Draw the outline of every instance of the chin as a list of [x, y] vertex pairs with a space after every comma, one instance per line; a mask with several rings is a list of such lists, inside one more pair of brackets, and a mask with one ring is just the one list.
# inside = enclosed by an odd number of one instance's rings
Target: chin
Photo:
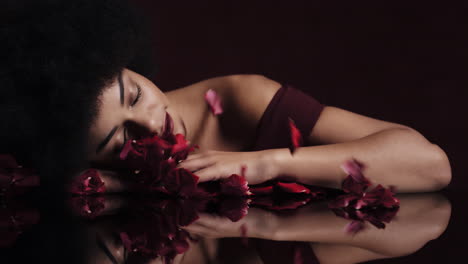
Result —
[[173, 128], [173, 134], [180, 134], [184, 135], [184, 138], [186, 135], [186, 129], [185, 124], [182, 119], [181, 119], [179, 115], [173, 116], [171, 113], [171, 117], [172, 115], [174, 119]]

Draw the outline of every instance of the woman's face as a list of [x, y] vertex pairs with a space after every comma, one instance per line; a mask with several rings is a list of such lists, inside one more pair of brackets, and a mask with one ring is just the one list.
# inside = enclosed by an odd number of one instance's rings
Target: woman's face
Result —
[[90, 161], [96, 164], [109, 165], [117, 164], [119, 158], [119, 154], [125, 142], [130, 139], [140, 138], [155, 133], [159, 136], [164, 131], [166, 120], [166, 113], [170, 114], [170, 118], [173, 120], [174, 134], [179, 133], [186, 135], [186, 129], [183, 121], [172, 106], [166, 96], [156, 85], [146, 78], [128, 69], [124, 69], [108, 88], [104, 89], [103, 93], [99, 96], [98, 113], [95, 122], [91, 125], [90, 132], [90, 138], [88, 146], [88, 156]]

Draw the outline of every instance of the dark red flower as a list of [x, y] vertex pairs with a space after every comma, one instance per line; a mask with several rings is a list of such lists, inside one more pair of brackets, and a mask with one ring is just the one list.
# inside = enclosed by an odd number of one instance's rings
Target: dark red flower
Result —
[[247, 196], [251, 194], [248, 184], [245, 178], [245, 172], [246, 168], [244, 165], [241, 170], [241, 175], [233, 174], [229, 177], [225, 179], [221, 180], [220, 187], [220, 193], [221, 195], [232, 196]]
[[342, 188], [345, 193], [330, 201], [328, 205], [337, 215], [353, 221], [346, 226], [346, 231], [350, 233], [356, 233], [363, 229], [365, 221], [369, 222], [378, 228], [385, 228], [384, 222], [389, 222], [395, 215], [399, 207], [399, 201], [391, 190], [379, 185], [372, 190], [367, 192], [367, 189], [370, 185], [370, 181], [363, 176], [362, 171], [363, 166], [355, 160], [351, 160], [344, 163], [341, 167], [348, 175], [342, 184]]
[[88, 195], [100, 193], [105, 193], [105, 187], [104, 183], [101, 179], [100, 175], [98, 171], [94, 169], [88, 169], [73, 180], [70, 187], [70, 192], [74, 194], [83, 195]]
[[184, 168], [178, 168], [170, 171], [168, 175], [162, 179], [162, 186], [167, 192], [169, 194], [186, 198], [191, 197], [203, 196], [206, 194], [202, 191], [197, 189], [197, 185], [199, 177], [192, 173], [188, 170]]
[[362, 174], [363, 165], [357, 161], [353, 159], [346, 162], [340, 166], [348, 175], [345, 179], [342, 184], [342, 188], [344, 192], [351, 193], [355, 193], [359, 194], [365, 191], [371, 184], [369, 180]]
[[245, 198], [236, 198], [238, 197], [234, 198], [222, 199], [219, 203], [219, 208], [217, 214], [221, 216], [227, 217], [229, 219], [234, 222], [236, 222], [243, 218], [243, 217], [247, 215], [249, 206], [250, 200]]
[[189, 233], [180, 227], [191, 223], [199, 217], [196, 213], [197, 205], [184, 200], [159, 200], [154, 202], [145, 201], [141, 204], [132, 205], [132, 210], [127, 218], [128, 222], [123, 225], [119, 233], [122, 243], [129, 253], [128, 259], [130, 263], [137, 258], [141, 262], [146, 263], [159, 257], [163, 259], [166, 263], [171, 263], [177, 254], [181, 254], [187, 251], [189, 247], [188, 239], [192, 240]]
[[84, 218], [93, 219], [100, 215], [105, 208], [105, 197], [101, 196], [75, 196], [70, 198], [69, 202], [71, 209], [73, 213]]

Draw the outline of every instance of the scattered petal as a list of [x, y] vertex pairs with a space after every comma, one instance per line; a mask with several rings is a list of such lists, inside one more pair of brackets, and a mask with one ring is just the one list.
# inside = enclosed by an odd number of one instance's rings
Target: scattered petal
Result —
[[215, 91], [211, 89], [209, 89], [205, 94], [205, 99], [209, 106], [213, 114], [218, 115], [223, 113], [223, 110], [221, 104], [221, 99]]
[[291, 143], [289, 148], [291, 153], [292, 155], [298, 147], [302, 146], [302, 137], [299, 129], [295, 126], [295, 122], [290, 118], [288, 118], [288, 121], [290, 133]]

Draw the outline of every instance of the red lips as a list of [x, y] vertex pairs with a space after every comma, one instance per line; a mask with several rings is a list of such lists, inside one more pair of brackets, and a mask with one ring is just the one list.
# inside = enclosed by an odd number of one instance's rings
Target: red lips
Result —
[[165, 124], [163, 129], [162, 136], [164, 138], [165, 138], [173, 133], [173, 120], [169, 113], [167, 111], [166, 113]]

